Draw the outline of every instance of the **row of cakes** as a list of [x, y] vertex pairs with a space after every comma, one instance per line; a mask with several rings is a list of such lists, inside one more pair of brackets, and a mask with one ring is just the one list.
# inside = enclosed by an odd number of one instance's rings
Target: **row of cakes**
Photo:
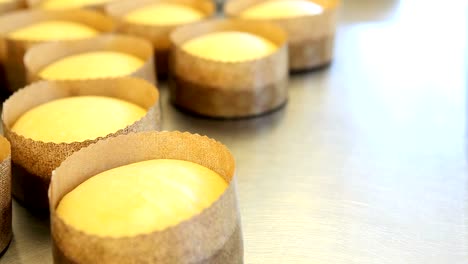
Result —
[[[290, 56], [290, 69], [295, 70], [301, 70], [319, 67], [330, 62], [332, 58], [336, 18], [336, 10], [340, 0], [292, 0], [278, 1], [250, 0], [231, 0], [225, 5], [224, 12], [227, 16], [241, 18], [245, 20], [255, 20], [270, 21], [280, 25], [289, 34]], [[107, 0], [27, 0], [29, 7], [50, 10], [85, 7], [106, 13], [116, 19], [120, 31], [148, 38], [153, 42], [157, 51], [168, 50], [169, 44], [167, 33], [174, 29], [174, 26], [199, 21], [215, 15], [215, 7], [211, 0], [198, 1], [190, 0]], [[0, 11], [24, 6], [24, 0], [0, 0]], [[166, 59], [163, 52], [162, 62]]]
[[[227, 148], [212, 139], [187, 133], [173, 132], [156, 132], [158, 125], [157, 91], [154, 86], [143, 80], [135, 78], [118, 78], [83, 82], [38, 82], [16, 92], [4, 105], [3, 121], [4, 125], [17, 117], [12, 128], [5, 126], [5, 135], [10, 140], [12, 153], [10, 157], [10, 143], [2, 137], [0, 141], [0, 208], [2, 212], [0, 220], [0, 248], [6, 247], [11, 239], [11, 188], [14, 196], [21, 204], [36, 211], [46, 207], [50, 210], [54, 263], [202, 263], [242, 263], [243, 256], [240, 220], [233, 181], [235, 165], [233, 157]], [[109, 134], [131, 122], [125, 128]], [[22, 114], [22, 109], [32, 108]], [[127, 93], [130, 86], [133, 93]]]
[[[233, 156], [225, 146], [209, 138], [193, 134], [176, 132], [159, 132], [159, 114], [158, 95], [156, 87], [145, 80], [129, 77], [110, 79], [61, 82], [48, 81], [36, 82], [18, 91], [4, 103], [2, 117], [6, 139], [0, 139], [0, 179], [0, 207], [3, 213], [1, 219], [0, 247], [6, 247], [11, 238], [11, 192], [20, 204], [39, 213], [48, 208], [50, 213], [54, 263], [243, 263], [243, 254], [240, 221], [233, 181], [235, 165]], [[11, 169], [10, 164], [9, 143], [11, 146]]]
[[[97, 70], [77, 62], [104, 61], [93, 65], [102, 71], [115, 69], [114, 75], [130, 72], [140, 65], [136, 60], [115, 53], [126, 52], [145, 60], [148, 54], [142, 54], [140, 45], [110, 44], [111, 40], [96, 41], [96, 35], [113, 31], [144, 38], [153, 44], [157, 73], [161, 75], [167, 75], [171, 64], [170, 75], [171, 101], [181, 108], [200, 115], [225, 118], [251, 116], [268, 112], [284, 104], [287, 97], [288, 68], [293, 71], [319, 67], [331, 62], [335, 27], [336, 0], [318, 3], [307, 0], [254, 1], [232, 0], [226, 4], [226, 13], [231, 17], [241, 17], [235, 20], [207, 20], [215, 14], [214, 4], [209, 0], [134, 0], [109, 3], [105, 8], [107, 16], [81, 10], [55, 11], [39, 10], [25, 11], [3, 16], [0, 22], [0, 35], [5, 39], [0, 54], [4, 64], [7, 86], [14, 91], [28, 82], [42, 78], [57, 78], [57, 76], [48, 76], [46, 72], [74, 72], [66, 69], [61, 61], [74, 55], [74, 67], [82, 69], [77, 74], [84, 79], [103, 75]], [[27, 54], [30, 47], [38, 43], [61, 40], [62, 45], [51, 45]], [[95, 42], [82, 42], [71, 47], [70, 40], [92, 38]], [[136, 76], [153, 81], [150, 71], [144, 71], [148, 74], [133, 72]], [[121, 65], [132, 64], [123, 70], [106, 65]], [[106, 49], [113, 54], [95, 54], [98, 49]], [[271, 25], [264, 21], [275, 21], [281, 28]], [[86, 53], [87, 57], [76, 58], [77, 54]], [[57, 70], [47, 69], [53, 63]], [[83, 69], [87, 69], [88, 75], [83, 75]], [[66, 36], [61, 36], [60, 32], [66, 32]], [[172, 60], [169, 64], [169, 53]]]
[[[50, 207], [55, 262], [111, 263], [134, 260], [169, 263], [183, 259], [188, 263], [204, 260], [215, 263], [242, 263], [242, 242], [233, 186], [214, 182], [212, 177], [197, 180], [199, 186], [204, 186], [196, 197], [212, 197], [199, 202], [204, 204], [191, 213], [186, 208], [176, 212], [170, 209], [170, 214], [163, 217], [168, 224], [157, 227], [148, 224], [154, 212], [178, 207], [170, 202], [179, 199], [177, 192], [167, 192], [168, 200], [162, 204], [154, 204], [155, 198], [144, 191], [144, 186], [161, 186], [161, 178], [152, 184], [145, 173], [159, 168], [163, 173], [182, 166], [185, 171], [193, 165], [176, 163], [132, 164], [153, 158], [195, 162], [217, 173], [218, 178], [230, 183], [234, 173], [232, 157], [219, 143], [194, 135], [175, 133], [147, 133], [119, 137], [100, 142], [71, 156], [70, 154], [103, 138], [134, 132], [159, 129], [159, 110], [157, 89], [149, 83], [139, 79], [127, 78], [90, 80], [95, 77], [109, 76], [77, 76], [82, 82], [38, 82], [18, 91], [5, 103], [2, 118], [7, 138], [12, 142], [13, 175], [13, 193], [22, 203]], [[284, 32], [272, 24], [222, 20], [203, 23], [180, 29], [172, 34], [173, 51], [171, 83], [177, 88], [170, 90], [175, 98], [183, 98], [182, 102], [172, 99], [182, 108], [194, 107], [192, 111], [211, 116], [235, 117], [262, 113], [280, 105], [286, 99], [271, 103], [285, 94], [288, 61]], [[128, 53], [139, 60], [139, 67], [121, 75], [134, 75], [155, 83], [152, 67], [152, 49], [142, 41], [131, 37], [111, 35], [94, 37], [74, 42], [46, 44], [22, 49], [26, 53], [25, 62], [31, 80], [49, 79], [45, 73], [57, 74], [83, 72], [67, 69], [67, 59], [83, 69], [98, 64], [101, 68], [114, 70], [128, 64], [117, 61], [123, 57], [129, 62]], [[142, 171], [140, 184], [135, 187], [144, 197], [147, 205], [150, 199], [153, 208], [131, 213], [132, 209], [144, 207], [140, 204], [124, 204], [131, 198], [117, 195], [125, 192], [132, 196], [127, 187], [135, 182], [117, 178], [125, 172], [105, 172], [128, 163], [132, 165], [131, 172]], [[168, 185], [193, 190], [198, 185], [177, 177]], [[62, 23], [69, 16], [84, 17], [92, 12], [74, 10], [65, 16], [53, 16]], [[22, 16], [25, 21], [36, 16], [49, 18], [54, 12], [34, 11]], [[71, 130], [84, 138], [72, 138], [68, 135], [49, 133], [63, 131], [75, 125]], [[132, 112], [130, 120], [123, 120], [121, 113], [114, 120], [110, 117], [122, 108], [125, 113]], [[65, 113], [71, 104], [73, 107], [68, 116], [45, 118], [53, 113]], [[110, 195], [122, 205], [118, 209], [108, 205]], [[82, 114], [93, 120], [94, 124], [76, 122]], [[87, 215], [102, 214], [104, 223], [96, 223], [93, 217], [83, 217]], [[4, 50], [7, 58], [11, 51], [7, 48], [16, 47], [7, 41]], [[235, 106], [227, 114], [219, 114], [230, 104]], [[147, 229], [128, 229], [129, 222]], [[226, 55], [218, 46], [227, 46], [231, 52]], [[117, 120], [122, 129], [117, 129], [109, 124]], [[54, 174], [47, 199], [47, 190], [54, 168]], [[215, 103], [201, 100], [211, 97], [216, 98]], [[221, 61], [225, 57], [231, 57], [239, 61]], [[264, 84], [274, 79], [273, 89]], [[195, 83], [183, 78], [194, 75]], [[66, 120], [56, 127], [53, 120]], [[87, 134], [96, 128], [101, 134]], [[76, 210], [84, 204], [89, 206], [82, 211]], [[197, 111], [197, 107], [206, 108], [208, 112]], [[214, 222], [215, 231], [207, 229]], [[249, 95], [262, 94], [250, 100]], [[56, 169], [66, 157], [70, 158]], [[99, 67], [88, 72], [97, 73]], [[112, 208], [105, 213], [101, 208]], [[131, 101], [131, 107], [122, 107]], [[206, 172], [197, 172], [201, 175], [211, 174]], [[101, 131], [112, 126], [111, 131]], [[75, 190], [82, 195], [72, 195]], [[88, 54], [97, 50], [100, 54]], [[105, 189], [110, 182], [113, 187]], [[129, 248], [122, 254], [123, 247]], [[198, 167], [189, 170], [200, 171]]]

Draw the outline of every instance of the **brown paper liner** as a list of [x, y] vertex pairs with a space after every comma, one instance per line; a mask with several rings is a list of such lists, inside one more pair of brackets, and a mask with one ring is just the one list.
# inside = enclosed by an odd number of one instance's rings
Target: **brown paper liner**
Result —
[[4, 251], [8, 245], [12, 237], [12, 216], [11, 193], [11, 157], [10, 144], [6, 138], [0, 136], [0, 203], [0, 253]]
[[13, 11], [25, 8], [26, 7], [25, 2], [24, 0], [12, 0], [2, 3], [0, 3], [0, 15], [3, 14]]
[[[172, 102], [177, 106], [200, 115], [221, 118], [235, 118], [259, 115], [277, 108], [285, 103], [287, 99], [288, 65], [288, 50], [284, 30], [270, 23], [235, 20], [214, 20], [198, 24], [186, 26], [175, 30], [171, 37], [173, 48], [171, 56], [171, 77], [170, 86]], [[213, 32], [231, 30], [247, 32], [266, 38], [278, 46], [278, 50], [271, 55], [255, 60], [230, 63], [204, 59], [190, 54], [183, 50], [183, 44], [192, 38]]]
[[138, 57], [146, 63], [137, 70], [128, 76], [136, 77], [144, 79], [156, 85], [153, 48], [149, 42], [143, 39], [122, 35], [105, 35], [90, 39], [64, 42], [51, 42], [34, 46], [28, 50], [25, 56], [24, 61], [28, 74], [28, 80], [31, 82], [43, 79], [39, 75], [44, 68], [57, 61], [66, 57], [83, 53], [97, 51], [112, 51], [126, 53]]
[[[47, 191], [50, 179], [51, 173], [63, 160], [74, 152], [99, 140], [132, 132], [160, 130], [160, 115], [159, 94], [155, 86], [143, 80], [129, 77], [123, 78], [82, 81], [71, 81], [53, 82], [43, 81], [32, 84], [14, 94], [4, 103], [2, 118], [5, 136], [9, 139], [12, 145], [13, 179], [13, 196], [28, 207], [41, 209], [48, 208]], [[19, 117], [29, 110], [37, 106], [57, 99], [82, 95], [97, 95], [113, 97], [132, 102], [148, 110], [146, 115], [135, 123], [105, 137], [81, 142], [67, 143], [47, 143], [26, 138], [10, 130]]]
[[[228, 149], [218, 142], [203, 136], [177, 132], [143, 132], [121, 136], [96, 143], [75, 153], [66, 160], [54, 171], [49, 191], [51, 219], [51, 227], [54, 250], [54, 263], [214, 263], [225, 264], [243, 263], [243, 247], [239, 212], [237, 206], [234, 178], [235, 170], [234, 160]], [[230, 184], [224, 194], [208, 208], [190, 219], [164, 230], [136, 236], [116, 238], [96, 236], [79, 231], [64, 222], [56, 213], [55, 209], [62, 198], [80, 184], [98, 173], [120, 166], [151, 159], [174, 159], [185, 160], [200, 164], [220, 174]]]
[[[75, 8], [86, 9], [96, 11], [103, 13], [105, 12], [105, 6], [111, 2], [107, 2], [107, 3], [94, 4], [86, 5], [81, 7], [69, 8], [70, 9], [77, 9]], [[26, 0], [26, 5], [27, 3], [28, 8], [41, 8], [40, 6], [43, 1], [44, 3], [44, 0]], [[118, 0], [114, 0], [112, 1], [116, 1]]]
[[318, 68], [331, 62], [333, 57], [334, 39], [336, 29], [337, 17], [337, 11], [340, 1], [338, 0], [309, 0], [322, 6], [324, 10], [321, 14], [281, 19], [264, 19], [242, 18], [240, 16], [245, 9], [265, 1], [266, 0], [229, 0], [224, 7], [225, 14], [230, 17], [237, 17], [244, 20], [257, 21], [266, 21], [273, 22], [279, 25], [288, 33], [289, 45], [289, 66], [292, 71], [298, 71]]
[[171, 44], [170, 41], [170, 32], [183, 24], [175, 25], [158, 26], [152, 25], [146, 25], [128, 22], [124, 17], [133, 10], [138, 9], [151, 4], [162, 2], [167, 2], [185, 5], [199, 10], [206, 14], [206, 17], [209, 18], [215, 15], [216, 8], [212, 0], [124, 0], [114, 2], [108, 5], [106, 9], [107, 13], [114, 18], [118, 32], [137, 36], [145, 38], [152, 42], [155, 50], [158, 73], [158, 75], [162, 77], [167, 76], [169, 68], [168, 67], [168, 61]]
[[[2, 3], [0, 3], [0, 15], [6, 14], [6, 13], [25, 8], [25, 2], [22, 0], [12, 0]], [[4, 43], [0, 38], [0, 87], [4, 87], [6, 84], [6, 82], [4, 70], [4, 52], [5, 46], [4, 48]], [[0, 90], [0, 96], [3, 96], [2, 92]]]
[[105, 16], [96, 12], [84, 10], [68, 10], [58, 11], [36, 10], [25, 10], [16, 12], [0, 17], [0, 41], [4, 41], [4, 62], [7, 85], [8, 90], [13, 92], [20, 88], [25, 86], [27, 82], [26, 74], [26, 70], [24, 65], [23, 58], [27, 50], [32, 46], [41, 42], [17, 40], [8, 37], [8, 33], [25, 26], [36, 23], [49, 20], [62, 20], [78, 22], [89, 26], [101, 32], [110, 32], [114, 28], [112, 20]]

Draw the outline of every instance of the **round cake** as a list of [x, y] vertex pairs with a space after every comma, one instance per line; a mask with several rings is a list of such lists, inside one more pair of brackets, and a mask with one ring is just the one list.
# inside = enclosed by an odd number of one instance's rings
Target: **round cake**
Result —
[[57, 214], [64, 222], [85, 233], [106, 237], [116, 237], [133, 236], [163, 230], [191, 218], [212, 205], [224, 192], [229, 184], [217, 173], [203, 166], [189, 161], [166, 159], [156, 159], [131, 164], [115, 168], [101, 173], [88, 179], [63, 197], [57, 208]]

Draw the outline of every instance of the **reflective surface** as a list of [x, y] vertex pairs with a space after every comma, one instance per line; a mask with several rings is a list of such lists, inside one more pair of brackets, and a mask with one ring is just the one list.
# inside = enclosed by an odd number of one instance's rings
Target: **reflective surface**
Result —
[[[283, 110], [261, 118], [237, 121], [220, 121], [199, 119], [180, 113], [167, 103], [167, 90], [163, 88], [164, 129], [169, 130], [187, 130], [214, 137], [227, 145], [237, 158], [238, 168], [237, 180], [245, 243], [245, 263], [380, 263], [447, 263], [460, 264], [468, 262], [468, 182], [465, 152], [466, 148], [466, 57], [467, 11], [466, 0], [438, 1], [433, 0], [381, 1], [347, 0], [342, 7], [335, 63], [325, 71], [292, 76], [289, 103]], [[15, 203], [15, 238], [6, 254], [0, 259], [0, 263], [51, 263], [47, 220], [34, 217]]]

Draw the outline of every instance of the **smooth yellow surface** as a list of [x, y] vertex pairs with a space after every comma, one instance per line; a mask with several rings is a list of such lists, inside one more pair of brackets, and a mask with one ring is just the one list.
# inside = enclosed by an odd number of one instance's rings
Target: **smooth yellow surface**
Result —
[[55, 62], [44, 68], [39, 74], [41, 78], [51, 80], [66, 80], [81, 79], [102, 78], [119, 77], [128, 75], [134, 72], [144, 64], [144, 61], [139, 58], [129, 54], [119, 52], [103, 51], [96, 52], [90, 52], [66, 57]]
[[111, 0], [45, 0], [47, 1], [43, 1], [40, 5], [40, 8], [45, 9], [60, 9], [75, 8], [94, 5], [104, 4], [113, 1]]
[[192, 217], [213, 204], [227, 188], [227, 182], [215, 172], [205, 167], [191, 162], [179, 160], [157, 159], [127, 165], [103, 172], [87, 180], [65, 196], [58, 205], [57, 213], [64, 221], [77, 229], [90, 234], [115, 237], [130, 236], [166, 229]]
[[225, 62], [236, 62], [257, 59], [271, 54], [276, 51], [277, 47], [275, 44], [263, 37], [244, 32], [230, 31], [226, 31], [211, 33], [189, 40], [183, 45], [183, 49], [187, 52], [193, 55], [208, 59]]
[[174, 25], [188, 23], [197, 21], [202, 19], [207, 16], [202, 12], [189, 6], [173, 3], [156, 3], [135, 10], [128, 13], [125, 17], [126, 20], [133, 23], [152, 25]]
[[20, 40], [37, 41], [46, 41], [69, 40], [90, 38], [100, 33], [96, 30], [86, 25], [69, 21], [51, 20], [33, 24], [16, 30], [8, 34], [9, 38]]
[[319, 14], [323, 12], [323, 8], [319, 5], [310, 1], [306, 0], [275, 0], [273, 1], [267, 1], [253, 6], [243, 11], [241, 14], [242, 17], [251, 18], [260, 18], [264, 19], [273, 18], [275, 19], [280, 18], [288, 18], [307, 15], [315, 15]]
[[23, 136], [34, 140], [46, 142], [64, 143], [79, 142], [106, 136], [130, 125], [141, 118], [146, 114], [146, 110], [139, 106], [129, 102], [114, 98], [99, 96], [79, 96], [55, 100], [36, 107], [28, 111], [20, 117], [12, 127], [12, 131]]

